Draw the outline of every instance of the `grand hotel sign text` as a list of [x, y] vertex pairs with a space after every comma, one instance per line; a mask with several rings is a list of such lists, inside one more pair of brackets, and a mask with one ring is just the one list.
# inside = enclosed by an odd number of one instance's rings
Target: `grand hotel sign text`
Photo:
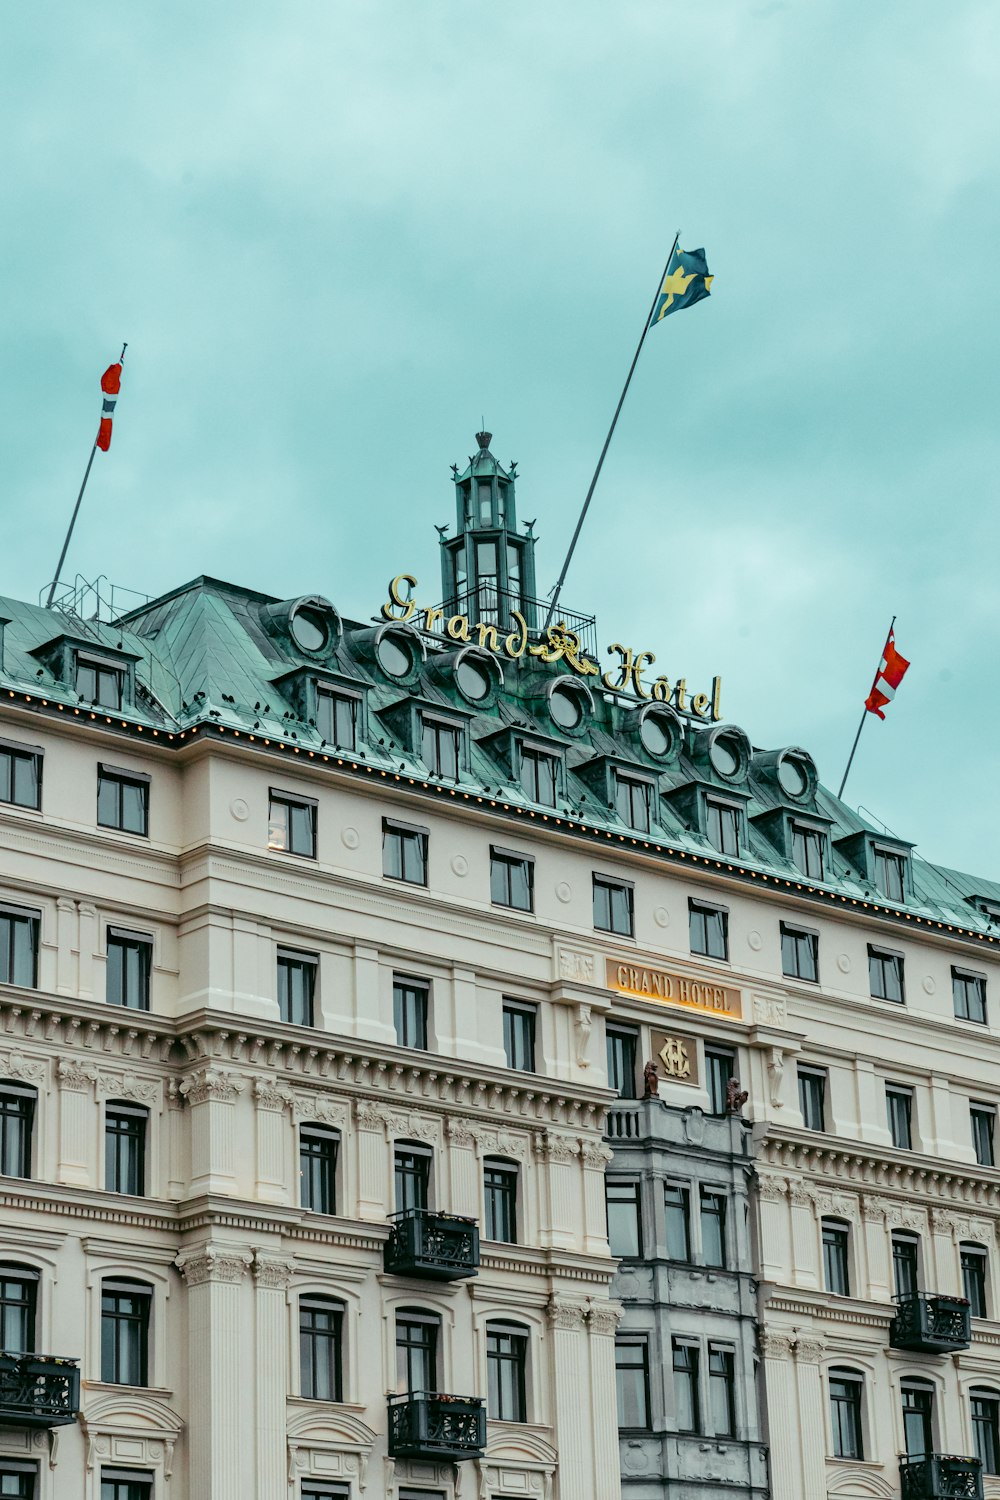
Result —
[[646, 999], [684, 1007], [738, 1020], [742, 1012], [740, 991], [736, 988], [681, 976], [659, 969], [606, 959], [606, 982], [609, 989]]
[[617, 643], [608, 646], [608, 654], [619, 658], [611, 670], [601, 674], [600, 667], [583, 652], [579, 637], [561, 620], [547, 627], [541, 640], [531, 644], [528, 622], [518, 610], [509, 610], [515, 628], [504, 636], [496, 625], [480, 622], [472, 625], [466, 615], [456, 613], [448, 617], [442, 609], [420, 607], [414, 597], [418, 579], [405, 573], [392, 579], [388, 587], [389, 598], [380, 611], [385, 619], [399, 623], [415, 623], [428, 632], [440, 634], [459, 644], [473, 642], [487, 650], [513, 660], [532, 655], [547, 664], [562, 663], [582, 677], [596, 676], [610, 691], [634, 693], [638, 698], [668, 703], [683, 712], [711, 721], [721, 720], [721, 678], [713, 678], [711, 694], [689, 694], [684, 677], [674, 683], [666, 676], [660, 675], [647, 685], [642, 676], [657, 660], [652, 651], [636, 651]]

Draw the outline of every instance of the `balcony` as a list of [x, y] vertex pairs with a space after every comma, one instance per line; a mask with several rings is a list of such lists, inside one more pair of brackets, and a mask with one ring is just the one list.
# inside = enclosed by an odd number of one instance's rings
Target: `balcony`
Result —
[[[891, 1326], [890, 1341], [894, 1348], [927, 1352], [951, 1352], [968, 1348], [971, 1341], [970, 1306], [965, 1298], [918, 1292], [895, 1297], [897, 1310]], [[955, 1491], [962, 1496], [966, 1491]]]
[[421, 1209], [410, 1209], [391, 1216], [391, 1232], [385, 1247], [384, 1269], [394, 1274], [446, 1281], [451, 1281], [474, 1276], [479, 1268], [479, 1230], [475, 1220]]
[[480, 1398], [421, 1392], [389, 1397], [389, 1456], [454, 1462], [481, 1457], [486, 1443], [486, 1417], [483, 1402]]
[[926, 1454], [921, 1456], [900, 1458], [901, 1500], [983, 1500], [982, 1467], [978, 1458], [951, 1455]]
[[4, 1353], [0, 1354], [0, 1427], [50, 1428], [75, 1422], [79, 1407], [79, 1363], [74, 1359], [32, 1354]]

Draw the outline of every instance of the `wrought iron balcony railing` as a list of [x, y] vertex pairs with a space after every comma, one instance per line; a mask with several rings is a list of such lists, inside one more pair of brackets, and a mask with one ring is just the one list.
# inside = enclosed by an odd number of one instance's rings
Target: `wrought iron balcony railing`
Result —
[[982, 1466], [979, 1458], [942, 1454], [925, 1454], [900, 1458], [901, 1494], [903, 1500], [983, 1500]]
[[0, 1426], [49, 1428], [74, 1422], [78, 1413], [80, 1378], [77, 1360], [44, 1355], [0, 1352]]
[[890, 1342], [896, 1348], [929, 1352], [949, 1352], [967, 1348], [971, 1341], [970, 1304], [966, 1298], [920, 1292], [895, 1297], [897, 1311], [891, 1327]]
[[[518, 628], [513, 612], [517, 611], [525, 621], [530, 639], [535, 639], [542, 634], [549, 615], [550, 601], [527, 596], [518, 591], [500, 588], [493, 582], [483, 582], [476, 588], [462, 591], [436, 606], [445, 618], [454, 614], [463, 614], [474, 623], [496, 626], [499, 633], [503, 635]], [[552, 616], [552, 625], [561, 624], [577, 638], [580, 650], [596, 662], [597, 656], [596, 618], [567, 609], [560, 602]]]
[[486, 1415], [482, 1399], [430, 1392], [416, 1392], [389, 1398], [389, 1456], [444, 1460], [453, 1462], [480, 1457], [486, 1445]]
[[395, 1274], [447, 1281], [467, 1278], [477, 1274], [480, 1256], [479, 1230], [475, 1220], [421, 1209], [410, 1209], [391, 1216], [391, 1232], [385, 1247], [385, 1270]]

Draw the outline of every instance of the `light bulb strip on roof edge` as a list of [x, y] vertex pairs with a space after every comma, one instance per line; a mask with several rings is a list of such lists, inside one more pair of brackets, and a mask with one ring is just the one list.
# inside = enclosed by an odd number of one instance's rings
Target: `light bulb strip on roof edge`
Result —
[[[1000, 940], [997, 936], [904, 911], [893, 907], [810, 886], [784, 877], [725, 862], [725, 871], [745, 880], [756, 880], [810, 897], [862, 909], [875, 915], [995, 946]], [[665, 857], [723, 871], [722, 860], [658, 844], [566, 819], [490, 799], [489, 807], [500, 812], [556, 824], [572, 833], [617, 840]], [[73, 706], [71, 716], [94, 722], [101, 718], [114, 734], [144, 734], [148, 728], [149, 737], [175, 744], [197, 734], [201, 728], [214, 728], [223, 736], [228, 727], [205, 720], [178, 731], [157, 730], [114, 715], [100, 714], [85, 707]], [[415, 789], [484, 804], [483, 795], [464, 792], [393, 772], [315, 750], [305, 750], [305, 758], [329, 764], [333, 760], [338, 768], [360, 774], [380, 774], [383, 780], [391, 775], [397, 783], [404, 780]], [[261, 749], [302, 755], [302, 747], [228, 726], [232, 738], [246, 740]], [[33, 712], [69, 712], [69, 706], [35, 695], [7, 689], [7, 698], [30, 706]]]

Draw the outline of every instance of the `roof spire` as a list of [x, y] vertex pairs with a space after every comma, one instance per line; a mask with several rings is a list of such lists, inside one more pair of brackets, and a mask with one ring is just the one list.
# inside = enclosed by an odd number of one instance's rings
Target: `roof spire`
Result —
[[[476, 439], [481, 452], [487, 452], [492, 438], [492, 433], [484, 430], [476, 433]], [[485, 429], [485, 424], [483, 421], [483, 426]]]

